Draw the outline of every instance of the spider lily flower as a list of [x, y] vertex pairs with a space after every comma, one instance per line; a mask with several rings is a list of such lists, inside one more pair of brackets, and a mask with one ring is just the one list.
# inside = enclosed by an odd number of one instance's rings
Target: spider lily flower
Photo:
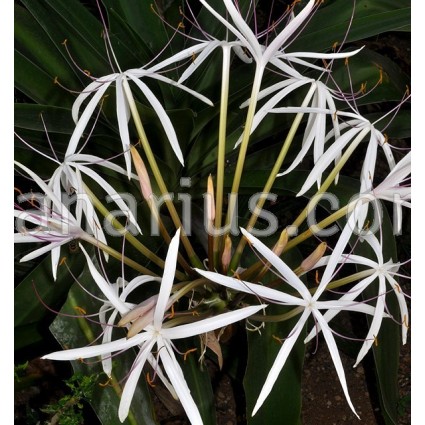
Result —
[[196, 269], [198, 273], [214, 282], [218, 283], [235, 290], [252, 294], [265, 299], [267, 303], [274, 303], [286, 306], [297, 306], [302, 310], [302, 314], [294, 328], [285, 339], [272, 367], [269, 372], [253, 410], [252, 415], [256, 413], [268, 396], [294, 345], [306, 324], [309, 317], [313, 316], [315, 321], [321, 328], [347, 401], [353, 412], [358, 416], [350, 398], [343, 368], [334, 337], [330, 328], [321, 311], [337, 311], [346, 310], [374, 314], [375, 309], [365, 304], [343, 300], [321, 301], [320, 298], [330, 281], [341, 256], [341, 251], [346, 245], [351, 234], [348, 230], [343, 233], [329, 260], [321, 281], [313, 296], [302, 281], [285, 263], [260, 241], [245, 230], [241, 229], [243, 234], [262, 257], [270, 263], [281, 277], [288, 284], [297, 292], [299, 296], [289, 294], [264, 286], [247, 282], [243, 282], [238, 279], [211, 272]]
[[[202, 424], [202, 420], [196, 404], [192, 398], [181, 368], [175, 356], [173, 340], [199, 335], [217, 329], [246, 318], [262, 309], [264, 305], [248, 307], [238, 310], [221, 314], [195, 322], [173, 326], [166, 321], [171, 289], [173, 284], [179, 244], [180, 230], [178, 230], [170, 243], [159, 293], [153, 313], [153, 320], [139, 333], [129, 338], [122, 338], [101, 344], [86, 347], [55, 352], [47, 355], [42, 358], [56, 360], [71, 360], [94, 357], [128, 349], [132, 347], [140, 347], [139, 352], [134, 362], [122, 393], [119, 409], [119, 419], [123, 422], [128, 415], [131, 402], [136, 386], [143, 368], [147, 360], [153, 359], [155, 368], [161, 364], [185, 410], [190, 422], [194, 424]], [[153, 352], [157, 353], [157, 359], [153, 357]]]
[[20, 222], [27, 222], [38, 226], [32, 229], [18, 228], [18, 233], [15, 233], [15, 243], [23, 243], [48, 242], [48, 245], [39, 248], [21, 258], [21, 262], [29, 261], [51, 251], [52, 272], [54, 280], [56, 280], [57, 272], [57, 268], [59, 263], [61, 246], [75, 239], [83, 239], [87, 234], [81, 227], [81, 221], [77, 220], [43, 180], [32, 171], [15, 160], [15, 164], [29, 175], [45, 194], [43, 201], [38, 208], [30, 211], [23, 211], [19, 209], [14, 210], [14, 215]]
[[340, 125], [338, 132], [331, 130], [327, 135], [325, 141], [326, 142], [335, 137], [334, 141], [328, 148], [316, 161], [314, 166], [299, 192], [296, 196], [301, 196], [313, 185], [315, 181], [320, 182], [323, 173], [331, 163], [339, 158], [343, 149], [349, 145], [346, 151], [351, 154], [369, 134], [368, 145], [360, 176], [360, 192], [364, 192], [372, 189], [377, 156], [378, 145], [381, 147], [385, 155], [390, 170], [394, 167], [395, 163], [391, 149], [386, 140], [385, 136], [375, 128], [374, 124], [357, 114], [346, 112], [337, 112], [323, 109], [321, 113], [343, 116], [353, 118]]
[[396, 164], [382, 182], [375, 187], [360, 194], [347, 206], [349, 210], [355, 218], [356, 224], [358, 229], [363, 228], [367, 215], [370, 203], [376, 203], [380, 201], [387, 201], [393, 203], [393, 228], [394, 234], [400, 234], [402, 223], [402, 206], [410, 208], [411, 190], [410, 184], [407, 183], [411, 170], [411, 151]]
[[[382, 242], [379, 241], [374, 234], [370, 233], [362, 238], [370, 245], [376, 255], [377, 261], [361, 256], [351, 254], [342, 256], [339, 262], [346, 264], [355, 264], [363, 266], [373, 272], [362, 279], [344, 295], [339, 300], [349, 302], [354, 300], [371, 284], [377, 279], [379, 283], [375, 309], [368, 333], [364, 342], [359, 352], [355, 363], [353, 367], [356, 367], [368, 352], [378, 336], [381, 324], [384, 317], [391, 317], [385, 314], [386, 282], [391, 286], [397, 298], [399, 306], [402, 326], [402, 340], [405, 345], [407, 341], [407, 334], [409, 323], [409, 315], [407, 305], [404, 294], [400, 286], [396, 281], [393, 276], [397, 274], [400, 264], [392, 261], [384, 262]], [[324, 314], [325, 321], [328, 322], [336, 316], [339, 312], [334, 310], [330, 310]], [[321, 329], [320, 325], [312, 329], [305, 342], [307, 342], [314, 338]], [[326, 264], [330, 257], [323, 257], [315, 267], [318, 267]]]
[[[97, 183], [117, 205], [130, 222], [134, 225], [138, 232], [142, 233], [136, 219], [130, 209], [119, 194], [115, 190], [102, 176], [92, 169], [89, 165], [100, 165], [105, 168], [115, 171], [125, 176], [126, 171], [121, 167], [109, 161], [96, 156], [76, 153], [68, 155], [55, 171], [49, 181], [48, 185], [59, 199], [61, 198], [61, 190], [62, 186], [69, 194], [75, 193], [77, 198], [76, 203], [76, 216], [78, 221], [81, 221], [82, 212], [86, 216], [88, 225], [101, 241], [106, 243], [106, 239], [93, 205], [86, 190], [82, 175], [83, 174], [89, 177]], [[139, 179], [136, 175], [130, 174], [131, 178]]]
[[200, 0], [201, 4], [223, 24], [229, 31], [233, 33], [236, 37], [249, 52], [258, 66], [264, 69], [269, 62], [282, 46], [299, 28], [308, 17], [313, 10], [315, 1], [311, 0], [308, 3], [285, 27], [273, 40], [267, 47], [263, 46], [259, 41], [256, 35], [247, 24], [232, 0], [223, 0], [224, 4], [229, 15], [234, 23], [234, 26], [218, 13], [204, 0]]
[[[177, 87], [191, 94], [210, 105], [213, 105], [208, 99], [194, 91], [156, 72], [165, 66], [164, 63], [158, 64], [151, 68], [144, 68], [132, 69], [122, 72], [110, 74], [96, 79], [85, 88], [77, 98], [74, 103], [72, 109], [72, 116], [76, 126], [70, 140], [65, 156], [67, 157], [75, 153], [80, 139], [96, 107], [101, 100], [109, 86], [114, 82], [116, 87], [116, 108], [119, 131], [123, 147], [124, 155], [128, 177], [130, 178], [131, 164], [131, 158], [129, 150], [130, 146], [130, 140], [128, 126], [128, 122], [130, 118], [130, 106], [129, 102], [133, 102], [127, 96], [126, 91], [129, 87], [128, 82], [132, 80], [146, 98], [156, 113], [163, 127], [169, 142], [174, 152], [183, 166], [184, 164], [183, 157], [173, 125], [164, 108], [151, 90], [141, 79], [144, 78], [151, 78]], [[84, 101], [92, 95], [93, 95], [81, 115], [79, 116], [80, 109]]]

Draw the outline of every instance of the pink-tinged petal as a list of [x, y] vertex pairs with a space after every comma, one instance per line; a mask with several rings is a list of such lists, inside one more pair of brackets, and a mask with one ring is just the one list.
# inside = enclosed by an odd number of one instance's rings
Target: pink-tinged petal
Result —
[[288, 357], [304, 326], [310, 314], [310, 310], [305, 310], [290, 334], [285, 340], [269, 372], [253, 410], [252, 415], [253, 417], [260, 408], [271, 391]]
[[82, 172], [90, 177], [103, 188], [106, 192], [117, 205], [120, 209], [128, 218], [131, 223], [135, 226], [138, 231], [142, 234], [142, 230], [138, 224], [136, 219], [130, 209], [117, 192], [110, 184], [97, 173], [89, 168], [80, 164], [78, 167]]
[[170, 242], [165, 262], [165, 265], [162, 279], [157, 303], [154, 314], [154, 328], [158, 330], [161, 328], [171, 291], [175, 276], [176, 265], [179, 247], [180, 229], [178, 229], [175, 235]]

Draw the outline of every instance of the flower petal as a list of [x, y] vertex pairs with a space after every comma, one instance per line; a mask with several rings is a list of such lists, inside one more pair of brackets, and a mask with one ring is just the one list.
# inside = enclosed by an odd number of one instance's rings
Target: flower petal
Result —
[[252, 306], [243, 308], [233, 311], [216, 315], [216, 316], [190, 323], [177, 326], [170, 328], [162, 327], [161, 334], [164, 338], [171, 339], [180, 339], [209, 332], [215, 330], [244, 319], [256, 313], [268, 305], [259, 305], [257, 306]]
[[241, 228], [241, 231], [243, 234], [259, 253], [270, 262], [273, 267], [277, 270], [290, 286], [297, 290], [304, 299], [305, 300], [311, 300], [311, 295], [304, 283], [300, 280], [298, 276], [275, 254], [271, 250], [255, 237], [246, 231], [245, 229]]
[[253, 410], [252, 415], [253, 417], [260, 408], [271, 391], [285, 363], [307, 320], [310, 314], [310, 310], [305, 310], [290, 334], [285, 340], [269, 372]]
[[151, 90], [149, 89], [147, 85], [140, 80], [136, 78], [130, 73], [127, 73], [128, 77], [135, 82], [147, 99], [152, 106], [161, 122], [162, 125], [166, 133], [169, 142], [174, 152], [182, 165], [184, 165], [183, 155], [180, 148], [175, 131], [170, 119], [166, 113], [163, 107]]
[[131, 371], [125, 384], [121, 397], [118, 413], [119, 418], [121, 422], [124, 422], [128, 415], [131, 403], [136, 387], [138, 381], [148, 356], [149, 356], [152, 348], [156, 341], [154, 339], [145, 342], [141, 348], [139, 353], [136, 358], [132, 366]]
[[166, 373], [187, 415], [189, 420], [192, 425], [202, 425], [203, 422], [196, 404], [190, 394], [190, 390], [185, 379], [181, 368], [176, 359], [172, 348], [166, 340], [161, 343], [158, 342], [159, 355]]
[[160, 330], [170, 295], [175, 276], [176, 265], [179, 247], [180, 229], [178, 229], [175, 235], [170, 242], [165, 262], [165, 265], [162, 279], [157, 303], [154, 314], [154, 328]]

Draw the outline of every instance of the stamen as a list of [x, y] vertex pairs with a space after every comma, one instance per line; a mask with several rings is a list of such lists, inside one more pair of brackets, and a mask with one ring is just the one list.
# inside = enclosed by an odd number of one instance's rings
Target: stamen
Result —
[[80, 314], [85, 315], [87, 314], [86, 309], [85, 311], [82, 307], [76, 306], [74, 306], [74, 310], [75, 310], [80, 313]]
[[108, 379], [105, 383], [101, 383], [100, 381], [99, 386], [102, 387], [113, 386], [112, 383], [112, 378], [108, 378]]
[[274, 335], [272, 335], [272, 338], [279, 342], [280, 344], [284, 343], [282, 341], [284, 340]]
[[157, 386], [153, 383], [155, 379], [155, 373], [153, 379], [150, 378], [149, 372], [147, 372], [146, 376], [146, 380], [150, 387], [154, 388]]
[[66, 256], [62, 257], [62, 258], [59, 263], [59, 266], [61, 266], [66, 263], [67, 259], [67, 257]]
[[183, 358], [185, 362], [187, 357], [190, 353], [197, 351], [197, 348], [193, 348], [188, 350], [184, 353]]

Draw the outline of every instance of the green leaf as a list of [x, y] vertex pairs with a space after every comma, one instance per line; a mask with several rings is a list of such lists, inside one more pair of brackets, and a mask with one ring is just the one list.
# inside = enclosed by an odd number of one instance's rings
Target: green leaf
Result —
[[[14, 311], [15, 317], [14, 321], [15, 331], [15, 349], [20, 349], [40, 341], [43, 337], [43, 333], [46, 327], [46, 321], [52, 320], [54, 316], [43, 304], [43, 303], [53, 309], [58, 310], [66, 298], [69, 289], [73, 283], [74, 279], [68, 270], [65, 265], [59, 266], [57, 276], [56, 282], [53, 281], [51, 265], [51, 259], [49, 255], [40, 262], [21, 282], [16, 288], [14, 293], [15, 305]], [[74, 253], [66, 250], [66, 246], [62, 248], [62, 255], [66, 255], [67, 259], [67, 264], [77, 275], [83, 268], [84, 262], [81, 253]]]
[[[410, 24], [410, 0], [404, 0], [400, 1], [394, 0], [357, 0], [352, 25], [347, 36], [346, 42], [350, 42], [359, 40], [390, 31], [401, 30], [409, 30]], [[344, 38], [348, 30], [352, 12], [352, 2], [334, 1], [320, 8], [315, 14], [304, 31], [301, 34], [290, 46], [290, 51], [304, 51], [308, 45], [308, 51], [323, 51], [331, 49], [335, 42], [341, 42]]]
[[67, 108], [45, 105], [23, 104], [17, 103], [14, 107], [15, 127], [41, 132], [45, 133], [45, 128], [40, 117], [42, 115], [48, 132], [61, 133], [71, 135], [75, 127], [75, 124], [71, 116], [71, 110]]
[[[68, 314], [76, 315], [76, 307], [82, 308], [90, 314], [97, 312], [100, 306], [97, 300], [82, 290], [80, 286], [74, 285], [69, 292], [67, 300], [58, 316], [49, 328], [63, 348], [72, 348], [83, 347], [93, 342], [97, 335], [101, 333], [101, 327], [83, 318], [74, 318], [64, 317]], [[91, 402], [93, 408], [103, 425], [115, 425], [118, 421], [118, 408], [123, 387], [122, 379], [130, 372], [135, 356], [133, 350], [129, 350], [120, 354], [117, 359], [113, 361], [113, 372], [112, 381], [108, 382], [108, 377], [104, 375], [105, 386], [98, 386], [93, 395]], [[136, 388], [133, 398], [128, 418], [122, 423], [126, 425], [152, 425], [156, 424], [153, 408], [147, 384], [142, 375]], [[71, 362], [74, 371], [89, 374], [102, 372], [101, 362], [96, 359], [91, 359], [86, 363], [75, 361]], [[86, 287], [90, 288], [93, 284], [90, 272], [86, 269], [77, 279]]]

